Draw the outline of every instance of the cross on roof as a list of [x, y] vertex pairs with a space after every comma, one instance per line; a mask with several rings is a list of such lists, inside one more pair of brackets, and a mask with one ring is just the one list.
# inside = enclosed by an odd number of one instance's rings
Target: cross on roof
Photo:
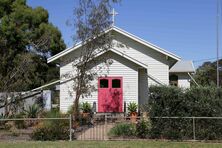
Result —
[[112, 26], [114, 26], [115, 22], [115, 16], [119, 13], [116, 12], [114, 8], [113, 8], [111, 13], [109, 14], [112, 15]]

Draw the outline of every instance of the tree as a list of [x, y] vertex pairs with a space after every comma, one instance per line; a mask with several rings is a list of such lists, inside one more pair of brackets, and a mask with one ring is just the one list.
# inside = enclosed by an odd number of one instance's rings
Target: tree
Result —
[[[48, 21], [48, 12], [44, 9], [42, 7], [32, 8], [26, 5], [26, 0], [0, 0], [0, 64], [0, 79], [1, 77], [0, 86], [0, 92], [11, 91], [22, 91], [29, 90], [36, 87], [40, 86], [45, 83], [53, 79], [58, 79], [59, 73], [55, 65], [56, 64], [47, 64], [46, 62], [48, 57], [57, 53], [64, 49], [65, 45], [61, 37], [61, 32]], [[19, 65], [24, 64], [24, 59], [30, 63], [26, 67], [22, 65], [22, 68], [18, 69]], [[12, 77], [16, 72], [16, 76]]]
[[80, 97], [89, 94], [93, 89], [93, 88], [90, 82], [95, 78], [97, 72], [89, 70], [89, 66], [93, 63], [96, 63], [96, 55], [101, 52], [104, 52], [109, 49], [112, 45], [112, 38], [111, 34], [104, 32], [111, 27], [110, 12], [111, 4], [119, 2], [116, 0], [101, 0], [97, 1], [93, 0], [79, 0], [79, 7], [76, 8], [74, 13], [76, 18], [75, 22], [76, 32], [76, 40], [80, 42], [82, 45], [79, 50], [81, 51], [77, 58], [74, 60], [73, 65], [75, 73], [74, 84], [73, 88], [75, 92], [74, 105], [73, 107], [74, 115], [78, 115], [79, 101]]
[[[0, 67], [0, 91], [5, 93], [14, 92], [27, 91], [42, 85], [54, 79], [58, 79], [59, 75], [59, 71], [55, 64], [47, 64], [47, 58], [65, 49], [65, 45], [62, 39], [60, 31], [48, 21], [49, 15], [47, 11], [41, 7], [34, 8], [28, 7], [25, 0], [0, 0]], [[7, 98], [0, 97], [0, 105], [5, 105], [7, 109], [8, 103]]]
[[[195, 73], [194, 78], [199, 85], [205, 86], [209, 86], [211, 85], [216, 86], [217, 79], [217, 75], [216, 68], [217, 70], [216, 61], [212, 62], [209, 61], [204, 63], [196, 70], [196, 75]], [[220, 71], [220, 87], [222, 83], [222, 74]], [[222, 65], [222, 58], [220, 61], [219, 59], [219, 64]]]

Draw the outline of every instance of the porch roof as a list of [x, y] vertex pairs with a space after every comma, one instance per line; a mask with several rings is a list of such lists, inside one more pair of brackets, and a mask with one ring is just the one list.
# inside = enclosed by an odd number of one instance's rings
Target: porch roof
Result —
[[170, 72], [175, 73], [176, 73], [179, 72], [177, 73], [184, 72], [191, 72], [191, 73], [195, 72], [195, 69], [192, 61], [178, 61], [170, 70]]

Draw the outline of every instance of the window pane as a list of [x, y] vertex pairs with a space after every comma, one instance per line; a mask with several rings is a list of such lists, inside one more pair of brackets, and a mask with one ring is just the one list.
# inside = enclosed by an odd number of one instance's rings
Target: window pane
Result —
[[171, 86], [178, 86], [178, 76], [176, 75], [170, 75], [169, 78], [169, 82]]
[[101, 79], [100, 82], [100, 88], [108, 88], [108, 80], [106, 79]]
[[170, 75], [169, 78], [170, 81], [177, 81], [178, 80], [178, 76], [176, 75]]
[[118, 79], [113, 79], [112, 82], [112, 88], [120, 88], [121, 87], [120, 80]]

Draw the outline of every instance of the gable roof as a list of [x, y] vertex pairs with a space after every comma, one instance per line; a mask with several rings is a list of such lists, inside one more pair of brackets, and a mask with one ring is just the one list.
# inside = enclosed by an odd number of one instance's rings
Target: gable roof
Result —
[[[154, 50], [156, 50], [156, 51], [166, 55], [178, 61], [181, 59], [180, 57], [174, 54], [159, 47], [144, 40], [126, 31], [115, 26], [111, 27], [111, 28], [106, 30], [105, 33], [110, 32], [108, 31], [112, 31], [112, 30], [124, 35], [124, 36], [128, 37], [133, 40], [142, 44]], [[47, 59], [47, 63], [53, 62], [54, 61], [66, 55], [71, 52], [76, 50], [77, 49], [82, 46], [82, 43], [79, 43], [74, 46], [66, 49], [55, 55]]]
[[128, 55], [113, 48], [112, 48], [108, 51], [111, 51], [123, 57], [136, 64], [144, 68], [147, 68], [149, 66], [145, 64], [140, 61], [137, 60], [130, 56], [128, 56]]
[[115, 26], [114, 25], [113, 30], [128, 37], [133, 40], [142, 44], [152, 49], [157, 51], [170, 57], [174, 59], [179, 61], [180, 59], [181, 61], [181, 57], [178, 56], [168, 51], [153, 44], [138, 37], [122, 29]]
[[[110, 50], [99, 52], [101, 53], [96, 54], [94, 58], [96, 58], [100, 56], [109, 51], [110, 51], [128, 60], [146, 69], [146, 68], [149, 66], [144, 63], [140, 61], [139, 61], [128, 55], [113, 48], [108, 49]], [[80, 62], [79, 64], [81, 64]]]
[[174, 65], [173, 66], [169, 71], [170, 72], [192, 72], [190, 73], [195, 72], [195, 69], [192, 61], [179, 61]]

